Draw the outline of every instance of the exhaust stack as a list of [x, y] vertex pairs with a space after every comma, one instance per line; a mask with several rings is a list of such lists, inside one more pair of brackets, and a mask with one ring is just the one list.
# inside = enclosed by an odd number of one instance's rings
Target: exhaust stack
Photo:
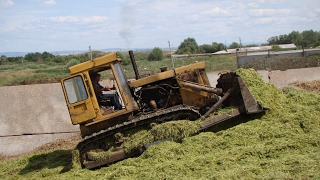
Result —
[[130, 50], [129, 53], [130, 57], [133, 67], [135, 73], [135, 77], [136, 81], [138, 79], [140, 79], [140, 77], [136, 63], [135, 58], [134, 60], [134, 55], [132, 50]]

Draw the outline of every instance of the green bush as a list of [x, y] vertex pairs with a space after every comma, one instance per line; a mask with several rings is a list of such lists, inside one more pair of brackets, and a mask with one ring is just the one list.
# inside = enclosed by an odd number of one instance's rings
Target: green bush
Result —
[[130, 62], [129, 57], [118, 51], [117, 54], [122, 60], [122, 65], [124, 65], [125, 66], [130, 64]]
[[272, 49], [275, 51], [280, 51], [281, 49], [281, 47], [277, 45], [272, 45]]
[[155, 47], [149, 55], [148, 57], [148, 61], [159, 61], [163, 59], [163, 52], [159, 47]]

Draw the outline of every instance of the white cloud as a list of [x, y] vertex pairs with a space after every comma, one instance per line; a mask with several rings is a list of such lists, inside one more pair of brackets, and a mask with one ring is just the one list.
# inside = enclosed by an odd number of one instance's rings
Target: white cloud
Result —
[[56, 17], [51, 17], [50, 20], [55, 22], [68, 23], [95, 23], [104, 22], [109, 19], [108, 17], [104, 16], [95, 16], [87, 17], [83, 18], [74, 16], [60, 16]]
[[274, 22], [275, 19], [271, 18], [260, 18], [256, 20], [256, 23], [263, 24], [268, 24]]
[[0, 0], [0, 8], [5, 8], [13, 5], [15, 3], [11, 0]]
[[[319, 0], [308, 0], [308, 4], [298, 1], [280, 0], [246, 0], [242, 1], [236, 0], [223, 1], [197, 0], [163, 0], [159, 1], [137, 0], [113, 0], [105, 7], [105, 2], [100, 0], [94, 1], [77, 1], [77, 3], [70, 1], [44, 0], [28, 0], [22, 3], [17, 0], [0, 0], [0, 7], [12, 6], [8, 8], [0, 9], [3, 22], [0, 27], [1, 41], [10, 40], [11, 46], [0, 44], [0, 51], [18, 51], [26, 49], [34, 51], [34, 47], [40, 47], [47, 51], [53, 49], [84, 48], [89, 44], [97, 48], [119, 47], [124, 48], [132, 47], [136, 48], [143, 47], [168, 46], [167, 39], [176, 47], [187, 37], [194, 37], [199, 44], [209, 44], [214, 41], [231, 43], [239, 38], [252, 40], [264, 42], [268, 38], [274, 35], [287, 34], [294, 30], [301, 31], [311, 29], [318, 31], [320, 27], [318, 20], [320, 11]], [[44, 8], [45, 4], [54, 5], [49, 8]], [[48, 38], [49, 34], [50, 43], [43, 44]], [[31, 45], [25, 46], [26, 42]], [[67, 40], [74, 39], [72, 42]]]
[[254, 3], [250, 3], [246, 5], [250, 8], [257, 8], [258, 6], [258, 4]]
[[275, 9], [252, 9], [254, 10], [250, 10], [249, 13], [250, 15], [257, 16], [269, 16], [273, 15], [276, 11]]
[[60, 16], [56, 17], [52, 17], [51, 18], [50, 17], [51, 21], [58, 22], [78, 22], [81, 20], [77, 17], [73, 16]]
[[192, 15], [190, 15], [185, 18], [193, 21], [199, 20], [199, 16], [196, 14]]
[[54, 0], [47, 0], [43, 3], [46, 5], [55, 5], [56, 3], [56, 1]]
[[229, 15], [229, 12], [225, 10], [218, 7], [217, 7], [213, 8], [213, 9], [201, 12], [201, 14], [209, 14], [207, 15], [218, 14]]
[[94, 16], [87, 18], [83, 18], [82, 21], [86, 23], [95, 22], [104, 22], [109, 19], [108, 17], [104, 16]]
[[291, 10], [289, 9], [251, 9], [253, 10], [249, 10], [249, 14], [253, 16], [271, 16], [277, 14], [290, 14]]

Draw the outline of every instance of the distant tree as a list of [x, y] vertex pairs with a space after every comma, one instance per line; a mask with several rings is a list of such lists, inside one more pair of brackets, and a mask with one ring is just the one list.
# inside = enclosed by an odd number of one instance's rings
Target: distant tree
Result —
[[289, 35], [288, 34], [289, 38], [291, 41], [293, 43], [297, 46], [301, 46], [301, 43], [303, 39], [302, 35], [298, 32], [300, 31], [292, 31]]
[[285, 34], [284, 35], [280, 35], [278, 38], [278, 44], [291, 44], [292, 42], [290, 38], [291, 37]]
[[314, 47], [320, 44], [320, 32], [315, 31], [311, 30], [306, 30], [301, 33], [298, 32], [300, 31], [293, 31], [287, 35], [285, 34], [277, 36], [270, 37], [268, 40], [269, 45], [273, 45], [286, 44], [294, 43], [297, 46], [310, 47]]
[[56, 56], [53, 58], [53, 62], [57, 63], [61, 63], [64, 62], [62, 57], [60, 56]]
[[308, 31], [304, 31], [302, 32], [303, 40], [304, 41], [305, 41], [307, 46], [312, 46], [316, 41], [317, 43], [318, 37], [318, 33], [313, 31], [314, 30], [306, 30]]
[[41, 54], [41, 59], [44, 60], [48, 59], [46, 60], [48, 61], [49, 59], [53, 59], [54, 57], [54, 55], [45, 51]]
[[7, 57], [7, 61], [17, 63], [21, 63], [23, 59], [23, 57], [22, 56], [19, 56], [15, 57]]
[[42, 54], [38, 52], [34, 53], [27, 53], [24, 57], [25, 60], [32, 62], [39, 62], [43, 60], [42, 58]]
[[180, 44], [176, 53], [179, 54], [192, 54], [197, 53], [199, 52], [198, 45], [195, 39], [193, 38], [188, 37], [187, 39], [184, 39], [184, 41], [180, 43]]
[[269, 44], [270, 45], [279, 44], [279, 41], [278, 36], [273, 36], [271, 37], [267, 40]]
[[318, 41], [314, 43], [313, 43], [312, 47], [320, 47], [320, 40]]
[[3, 55], [1, 55], [0, 63], [8, 61], [7, 60], [7, 56]]
[[222, 51], [220, 50], [225, 50], [226, 48], [224, 44], [222, 43], [213, 42], [212, 44], [213, 48], [213, 52]]
[[163, 52], [159, 47], [155, 47], [151, 52], [148, 57], [148, 61], [159, 61], [163, 59]]
[[247, 44], [249, 45], [245, 45], [245, 47], [258, 47], [260, 45], [254, 44]]
[[240, 47], [238, 43], [234, 42], [232, 42], [229, 46], [230, 49], [235, 49]]
[[200, 45], [199, 48], [199, 52], [202, 53], [213, 53], [214, 51], [214, 49], [212, 45], [206, 44], [202, 44], [204, 45]]

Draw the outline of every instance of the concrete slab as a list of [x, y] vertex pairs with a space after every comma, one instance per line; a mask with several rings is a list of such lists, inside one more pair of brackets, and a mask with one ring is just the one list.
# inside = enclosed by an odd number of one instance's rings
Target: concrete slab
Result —
[[272, 71], [269, 73], [270, 81], [270, 82], [276, 86], [276, 87], [281, 88], [285, 87], [292, 83], [299, 81], [303, 82], [304, 81], [320, 80], [320, 67], [316, 67], [312, 68], [308, 68], [294, 69], [290, 69], [285, 71], [281, 71], [277, 70], [278, 71]]
[[[0, 153], [7, 155], [17, 154], [17, 152], [24, 152], [37, 147], [48, 142], [55, 140], [58, 138], [70, 137], [70, 134], [64, 132], [79, 132], [79, 127], [72, 125], [64, 98], [60, 83], [54, 83], [50, 84], [25, 85], [21, 86], [6, 86], [0, 87], [0, 92], [1, 96], [0, 103], [0, 134], [1, 138], [0, 149]], [[39, 139], [47, 137], [46, 140], [40, 140], [36, 138], [37, 136], [24, 137], [15, 135], [22, 135], [25, 134], [38, 134]], [[53, 133], [50, 135], [46, 134], [41, 137], [40, 133]]]
[[16, 136], [4, 137], [0, 137], [0, 146], [1, 150], [0, 153], [1, 155], [10, 157], [11, 156], [16, 156], [27, 153], [32, 151], [38, 147], [44, 144], [52, 142], [59, 139], [63, 139], [71, 137], [75, 135], [78, 135], [80, 133], [61, 133], [57, 134], [46, 134], [32, 135]]
[[262, 77], [263, 81], [268, 82], [269, 82], [269, 72], [265, 70], [259, 70], [257, 71]]
[[78, 127], [72, 125], [61, 87], [60, 83], [55, 83], [51, 84], [44, 84], [0, 87], [0, 94], [2, 95], [0, 103], [0, 135], [12, 135], [34, 133], [46, 133], [75, 131], [79, 129]]

